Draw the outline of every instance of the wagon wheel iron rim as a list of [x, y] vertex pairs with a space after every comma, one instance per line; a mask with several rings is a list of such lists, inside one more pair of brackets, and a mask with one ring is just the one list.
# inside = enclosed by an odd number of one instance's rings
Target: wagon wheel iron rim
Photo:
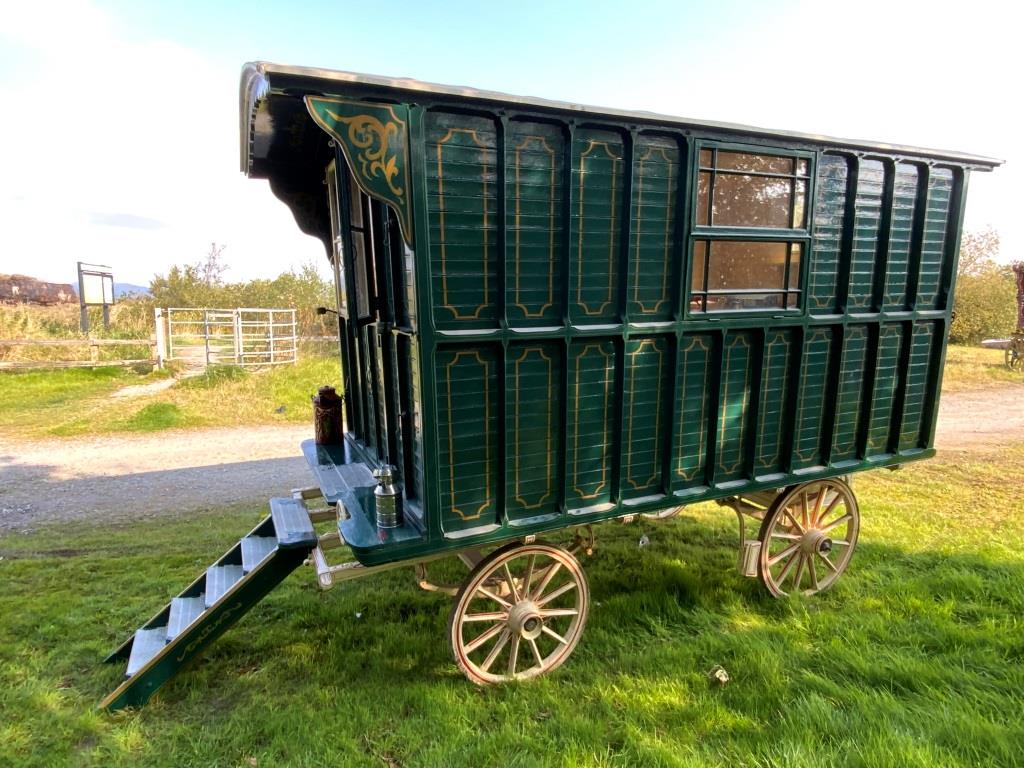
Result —
[[848, 566], [856, 545], [859, 529], [859, 509], [853, 493], [847, 483], [837, 479], [810, 482], [789, 490], [776, 501], [763, 521], [759, 536], [761, 543], [758, 565], [758, 577], [773, 596], [782, 598], [797, 591], [809, 596], [830, 588]]
[[589, 589], [581, 565], [569, 552], [549, 544], [509, 545], [495, 551], [477, 565], [456, 597], [449, 620], [449, 638], [455, 659], [463, 673], [473, 682], [482, 685], [529, 679], [553, 671], [567, 659], [577, 645], [585, 625], [589, 609]]

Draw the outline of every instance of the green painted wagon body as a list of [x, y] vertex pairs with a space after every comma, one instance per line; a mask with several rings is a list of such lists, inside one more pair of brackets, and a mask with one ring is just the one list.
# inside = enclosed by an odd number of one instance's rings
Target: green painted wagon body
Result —
[[[455, 595], [447, 632], [456, 662], [479, 685], [533, 677], [560, 667], [576, 645], [586, 623], [590, 594], [575, 551], [590, 551], [592, 533], [565, 547], [537, 542], [537, 536], [614, 518], [663, 517], [690, 503], [716, 498], [736, 511], [740, 524], [740, 570], [777, 596], [826, 590], [847, 567], [859, 535], [859, 509], [845, 475], [931, 457], [968, 176], [999, 164], [988, 158], [572, 105], [399, 80], [259, 63], [245, 66], [241, 86], [242, 171], [267, 180], [304, 231], [322, 240], [335, 272], [345, 435], [342, 444], [301, 446], [318, 485], [270, 501], [270, 514], [107, 658], [126, 661], [126, 680], [102, 702], [109, 710], [142, 703], [304, 560], [314, 564], [320, 587], [400, 565], [415, 565], [419, 586]], [[462, 585], [434, 585], [424, 563], [454, 554], [472, 569]], [[325, 552], [347, 544], [359, 562], [330, 563]], [[746, 536], [745, 520], [758, 521], [757, 538]], [[317, 522], [338, 527], [320, 534]]]
[[372, 524], [345, 537], [363, 563], [376, 563], [566, 526], [908, 462], [931, 455], [968, 174], [994, 165], [987, 158], [599, 109], [336, 72], [258, 64], [247, 67], [242, 84], [243, 171], [268, 180], [306, 232], [320, 237], [337, 267], [349, 458], [373, 466], [387, 461], [398, 467], [406, 514], [404, 535], [379, 536]]

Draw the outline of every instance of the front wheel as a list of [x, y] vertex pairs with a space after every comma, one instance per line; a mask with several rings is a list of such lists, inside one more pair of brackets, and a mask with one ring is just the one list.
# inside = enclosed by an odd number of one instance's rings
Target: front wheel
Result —
[[558, 547], [546, 544], [512, 545], [500, 548], [483, 559], [473, 570], [455, 598], [449, 621], [449, 640], [456, 662], [467, 678], [480, 685], [527, 679], [546, 674], [564, 663], [576, 646], [583, 631], [589, 610], [589, 589], [582, 567], [573, 555]]
[[848, 566], [857, 542], [859, 530], [859, 509], [852, 491], [847, 483], [837, 478], [810, 482], [787, 490], [771, 505], [762, 522], [759, 537], [761, 543], [758, 562], [758, 577], [773, 596], [783, 597], [795, 592], [812, 595], [831, 587]]

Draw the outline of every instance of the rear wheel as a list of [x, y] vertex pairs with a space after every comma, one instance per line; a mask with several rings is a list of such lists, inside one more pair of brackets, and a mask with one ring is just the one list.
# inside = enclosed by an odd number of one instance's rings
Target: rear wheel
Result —
[[758, 577], [774, 597], [784, 597], [795, 592], [812, 595], [831, 587], [849, 564], [859, 534], [859, 510], [852, 489], [839, 478], [809, 482], [793, 488], [782, 494], [771, 506], [763, 519], [759, 536], [761, 544], [758, 562]]
[[481, 685], [533, 678], [548, 673], [564, 663], [576, 646], [583, 631], [589, 610], [589, 589], [581, 566], [574, 556], [561, 548], [546, 544], [513, 544], [499, 549], [484, 558], [474, 569], [456, 596], [449, 620], [449, 639], [456, 662], [469, 680]]
[[1022, 366], [1022, 357], [1020, 347], [1024, 345], [1020, 345], [1015, 340], [1010, 342], [1009, 346], [1005, 350], [1004, 357], [1005, 365], [1012, 370], [1019, 370]]

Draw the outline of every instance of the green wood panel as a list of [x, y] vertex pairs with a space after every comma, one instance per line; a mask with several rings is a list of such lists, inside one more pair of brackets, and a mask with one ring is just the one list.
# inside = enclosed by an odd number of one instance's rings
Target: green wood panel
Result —
[[849, 280], [848, 306], [853, 311], [872, 311], [873, 288], [881, 215], [884, 180], [884, 167], [882, 162], [874, 160], [861, 160], [858, 169], [855, 205], [855, 216]]
[[837, 311], [840, 267], [848, 182], [848, 162], [845, 156], [826, 154], [821, 157], [818, 165], [817, 188], [814, 215], [814, 236], [809, 275], [809, 311], [813, 314], [829, 314]]
[[450, 531], [496, 523], [497, 518], [498, 478], [498, 405], [500, 401], [498, 348], [490, 345], [475, 347], [441, 347], [436, 354], [435, 374], [439, 392], [438, 412], [439, 474], [441, 489], [441, 519], [443, 530]]
[[895, 167], [895, 171], [888, 260], [886, 270], [885, 290], [883, 300], [883, 310], [902, 310], [906, 308], [908, 300], [907, 292], [912, 234], [919, 180], [919, 170], [916, 165], [908, 163], [898, 163]]
[[624, 194], [624, 147], [620, 135], [606, 131], [583, 129], [576, 131], [572, 149], [574, 200], [571, 212], [572, 244], [570, 283], [570, 314], [575, 323], [604, 322], [618, 318], [619, 263], [622, 222], [622, 202]]
[[925, 447], [921, 442], [922, 424], [928, 385], [931, 380], [931, 366], [933, 343], [937, 329], [936, 323], [924, 322], [914, 324], [912, 335], [908, 369], [906, 375], [906, 387], [903, 417], [900, 434], [899, 449], [904, 450]]
[[823, 428], [825, 409], [832, 406], [827, 396], [834, 332], [832, 327], [808, 329], [803, 348], [799, 388], [797, 400], [793, 454], [793, 468], [805, 468], [822, 464]]
[[792, 329], [770, 330], [766, 333], [762, 369], [761, 391], [756, 433], [757, 445], [755, 457], [755, 474], [760, 475], [775, 473], [785, 469], [784, 440], [788, 420], [787, 405], [789, 391], [792, 383], [791, 371], [793, 363], [794, 333]]
[[858, 448], [857, 443], [864, 386], [864, 371], [866, 367], [869, 338], [868, 326], [860, 325], [847, 326], [843, 341], [842, 358], [837, 391], [835, 423], [832, 446], [832, 462], [849, 461], [857, 458]]
[[610, 340], [590, 339], [574, 342], [570, 348], [568, 428], [567, 433], [567, 504], [572, 507], [586, 507], [608, 502], [611, 498], [613, 433], [616, 401], [615, 383], [617, 362], [617, 355], [614, 343]]
[[676, 279], [675, 241], [681, 181], [684, 177], [680, 170], [680, 148], [676, 142], [668, 139], [640, 135], [634, 149], [632, 213], [632, 232], [629, 253], [630, 287], [628, 293], [628, 312], [637, 319], [666, 319], [672, 316], [672, 287]]
[[710, 334], [684, 334], [681, 339], [677, 361], [677, 374], [681, 402], [678, 408], [679, 422], [676, 428], [677, 442], [674, 461], [675, 485], [681, 489], [705, 484], [708, 432], [710, 414], [712, 367], [714, 340]]
[[431, 271], [434, 314], [438, 327], [489, 327], [497, 322], [497, 220], [496, 128], [492, 121], [469, 116], [432, 112], [427, 114], [425, 157]]
[[624, 497], [631, 498], [650, 495], [663, 490], [662, 471], [664, 455], [664, 432], [672, 415], [667, 389], [671, 363], [668, 339], [663, 336], [632, 338], [625, 345], [624, 392], [625, 421], [622, 493]]
[[867, 457], [888, 453], [893, 406], [900, 373], [899, 364], [902, 336], [901, 327], [897, 324], [882, 325], [879, 336], [876, 372], [868, 428]]
[[717, 458], [715, 481], [720, 482], [745, 477], [746, 441], [750, 438], [749, 419], [751, 396], [751, 367], [753, 352], [756, 341], [753, 333], [742, 331], [728, 334], [724, 343], [719, 404], [717, 439]]
[[932, 168], [929, 175], [928, 194], [921, 251], [921, 255], [917, 302], [917, 309], [942, 308], [939, 304], [939, 292], [943, 262], [945, 256], [948, 218], [953, 182], [953, 173], [947, 168]]
[[560, 448], [564, 424], [561, 369], [564, 346], [558, 342], [514, 344], [509, 347], [506, 360], [506, 454], [508, 458], [506, 502], [506, 515], [511, 520], [530, 518], [558, 511], [561, 498], [560, 487]]
[[506, 154], [506, 219], [507, 223], [506, 300], [509, 323], [515, 326], [550, 325], [562, 321], [561, 287], [564, 281], [563, 198], [564, 139], [561, 128], [543, 123], [511, 122], [509, 126]]

